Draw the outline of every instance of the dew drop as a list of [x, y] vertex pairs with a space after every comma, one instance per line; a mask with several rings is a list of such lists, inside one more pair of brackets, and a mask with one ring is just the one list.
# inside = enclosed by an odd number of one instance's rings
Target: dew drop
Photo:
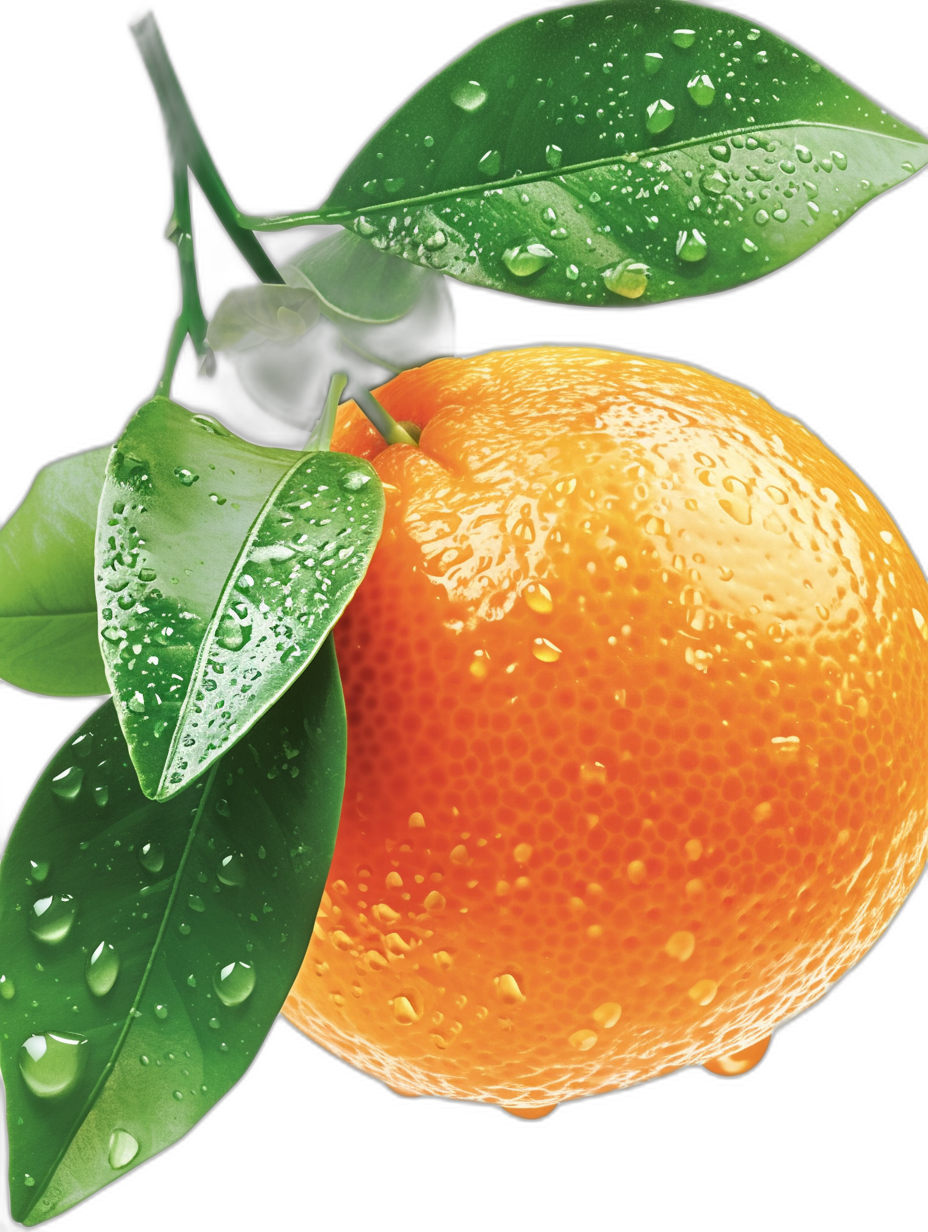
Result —
[[33, 905], [29, 923], [30, 930], [37, 939], [47, 944], [56, 945], [65, 939], [71, 931], [77, 909], [77, 905], [72, 895], [51, 896], [37, 900]]
[[229, 853], [221, 859], [217, 873], [218, 880], [226, 886], [237, 887], [245, 884], [245, 873], [244, 858], [241, 853]]
[[93, 793], [94, 802], [98, 807], [103, 808], [107, 805], [109, 798], [109, 788], [106, 784], [95, 786]]
[[139, 714], [144, 713], [145, 709], [145, 703], [144, 698], [141, 692], [135, 691], [132, 698], [128, 701], [128, 708], [132, 713]]
[[726, 144], [718, 144], [710, 147], [710, 153], [716, 160], [724, 162], [730, 161], [731, 155], [731, 148]]
[[760, 226], [764, 226], [769, 222], [770, 216], [768, 212], [765, 209], [761, 208], [755, 212], [754, 221]]
[[154, 1016], [160, 1020], [165, 1020], [168, 1016], [168, 1009], [166, 1005], [158, 1003], [154, 1007]]
[[671, 40], [674, 45], [680, 48], [689, 48], [694, 44], [696, 37], [696, 32], [691, 29], [677, 29], [672, 32], [671, 36]]
[[245, 1002], [254, 990], [256, 979], [254, 965], [236, 961], [218, 968], [213, 979], [214, 990], [220, 1001], [227, 1007], [237, 1006]]
[[583, 1028], [575, 1032], [567, 1038], [571, 1047], [580, 1051], [588, 1051], [597, 1043], [598, 1039], [597, 1033], [587, 1028]]
[[[350, 471], [341, 479], [340, 484], [343, 489], [347, 491], [357, 491], [363, 489], [370, 481], [371, 476], [363, 471]], [[445, 241], [443, 236], [440, 244], [429, 244], [434, 247], [439, 247], [443, 245]], [[442, 235], [439, 231], [436, 235]]]
[[728, 174], [718, 167], [704, 173], [700, 180], [700, 186], [705, 193], [715, 196], [720, 196], [728, 190], [730, 182]]
[[813, 158], [812, 152], [808, 148], [798, 143], [795, 148], [796, 154], [800, 162], [805, 163], [811, 162]]
[[68, 1094], [75, 1088], [85, 1068], [89, 1051], [88, 1041], [85, 1036], [64, 1032], [48, 1032], [30, 1036], [21, 1047], [19, 1054], [19, 1067], [28, 1088], [39, 1098], [54, 1098]]
[[164, 865], [165, 855], [163, 847], [159, 844], [150, 842], [143, 845], [139, 851], [139, 861], [145, 870], [152, 873], [157, 873], [161, 871]]
[[758, 245], [749, 238], [745, 237], [742, 242], [741, 246], [743, 251], [749, 253], [754, 253], [759, 251]]
[[675, 113], [675, 107], [664, 99], [658, 99], [647, 107], [646, 127], [648, 132], [655, 135], [664, 131], [672, 125]]
[[746, 526], [751, 525], [752, 519], [751, 507], [748, 501], [734, 496], [729, 498], [719, 498], [719, 504], [724, 512], [740, 525]]
[[67, 769], [54, 776], [51, 782], [51, 790], [59, 798], [70, 801], [76, 799], [80, 792], [84, 777], [84, 772], [81, 767], [75, 766]]
[[204, 912], [206, 908], [205, 904], [200, 896], [194, 894], [190, 894], [187, 899], [187, 903], [190, 909], [199, 913]]
[[649, 267], [642, 263], [627, 261], [618, 266], [603, 273], [603, 280], [606, 287], [610, 292], [628, 299], [639, 299], [647, 289], [650, 272]]
[[553, 610], [553, 601], [549, 590], [543, 585], [539, 583], [531, 583], [523, 590], [523, 596], [528, 606], [537, 613], [546, 614]]
[[716, 87], [708, 74], [700, 73], [691, 78], [687, 84], [687, 89], [690, 96], [699, 107], [706, 107], [712, 104], [716, 93]]
[[547, 639], [538, 637], [533, 640], [532, 648], [532, 652], [535, 658], [541, 662], [548, 663], [553, 663], [558, 661], [562, 653], [561, 649]]
[[354, 224], [356, 231], [363, 236], [368, 237], [372, 235], [376, 232], [376, 226], [369, 221], [365, 216], [359, 215]]
[[501, 162], [501, 155], [499, 150], [491, 149], [484, 154], [480, 159], [478, 163], [478, 168], [481, 173], [488, 177], [496, 176], [500, 170]]
[[510, 973], [506, 972], [493, 979], [498, 998], [503, 1004], [513, 1006], [522, 1004], [526, 998], [515, 976]]
[[466, 112], [471, 113], [478, 111], [485, 103], [487, 99], [487, 92], [477, 81], [469, 81], [460, 85], [452, 92], [451, 97], [453, 103]]
[[40, 882], [44, 882], [50, 870], [50, 865], [48, 861], [35, 861], [29, 860], [29, 870], [31, 878], [35, 881]]
[[111, 1168], [118, 1170], [127, 1166], [137, 1156], [139, 1149], [139, 1143], [127, 1130], [117, 1129], [111, 1134], [109, 1142], [108, 1162]]
[[610, 1029], [617, 1024], [621, 1016], [622, 1008], [619, 1003], [611, 1002], [605, 1002], [592, 1012], [591, 1016], [598, 1026], [604, 1029]]
[[679, 931], [671, 934], [664, 947], [665, 953], [670, 957], [676, 959], [682, 963], [689, 960], [695, 950], [696, 942], [694, 934], [688, 931]]
[[718, 986], [716, 982], [709, 979], [704, 979], [696, 982], [688, 991], [688, 996], [700, 1006], [705, 1006], [711, 1003], [714, 999], [718, 990]]
[[505, 250], [502, 257], [503, 263], [512, 275], [520, 278], [529, 276], [544, 268], [553, 259], [554, 255], [546, 246], [537, 241], [532, 241], [525, 244], [511, 247]]
[[403, 995], [399, 995], [393, 999], [393, 1003], [392, 1008], [395, 1021], [401, 1025], [411, 1025], [417, 1021], [420, 1017], [409, 997]]
[[102, 941], [88, 957], [85, 968], [85, 978], [91, 992], [98, 997], [105, 996], [112, 988], [117, 978], [120, 967], [120, 958], [113, 945]]
[[660, 53], [654, 52], [645, 53], [643, 62], [645, 71], [648, 75], [653, 75], [661, 68], [663, 61], [663, 57]]
[[250, 638], [250, 626], [244, 625], [230, 613], [226, 613], [223, 617], [216, 632], [216, 642], [221, 648], [231, 651], [236, 651], [242, 648]]
[[689, 262], [698, 262], [705, 258], [708, 252], [708, 242], [699, 230], [694, 228], [690, 231], [680, 231], [676, 243], [676, 255], [682, 260]]
[[4, 1000], [12, 1000], [15, 995], [15, 986], [12, 980], [4, 974], [0, 978], [0, 997]]
[[176, 467], [173, 472], [176, 479], [185, 487], [190, 487], [199, 479], [199, 475], [187, 468], [181, 467]]

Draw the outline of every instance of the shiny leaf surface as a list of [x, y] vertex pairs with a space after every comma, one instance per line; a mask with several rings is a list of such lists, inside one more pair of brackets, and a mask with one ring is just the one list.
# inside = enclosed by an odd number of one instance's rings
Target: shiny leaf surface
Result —
[[361, 580], [381, 530], [383, 491], [370, 465], [348, 455], [324, 452], [301, 454], [248, 444], [205, 416], [194, 415], [161, 397], [138, 411], [111, 456], [101, 502], [96, 551], [96, 585], [104, 658], [118, 713], [144, 794], [163, 800], [181, 790], [246, 733], [310, 662]]
[[191, 787], [168, 803], [152, 803], [141, 794], [112, 701], [92, 715], [53, 758], [23, 809], [0, 868], [0, 1046], [10, 1131], [10, 1185], [13, 1218], [31, 1225], [56, 1215], [151, 1157], [185, 1134], [246, 1071], [283, 1003], [305, 952], [334, 846], [344, 780], [346, 737], [344, 703], [330, 639], [301, 678], [236, 748]]
[[531, 17], [492, 35], [430, 81], [386, 123], [348, 167], [323, 208], [328, 221], [341, 221], [380, 249], [479, 285], [552, 301], [596, 305], [647, 303], [721, 290], [767, 274], [811, 248], [870, 199], [916, 172], [928, 159], [926, 140], [797, 49], [741, 17], [691, 4], [592, 3]]
[[65, 458], [41, 469], [22, 504], [0, 531], [0, 677], [19, 687], [40, 693], [58, 695], [102, 695], [109, 691], [98, 643], [92, 564], [97, 510], [109, 448], [102, 448]]

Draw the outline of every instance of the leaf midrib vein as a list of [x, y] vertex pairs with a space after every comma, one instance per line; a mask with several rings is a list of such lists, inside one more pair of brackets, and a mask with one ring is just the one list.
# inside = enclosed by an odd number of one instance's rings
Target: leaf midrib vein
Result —
[[429, 203], [458, 195], [485, 194], [503, 189], [546, 180], [552, 180], [604, 166], [614, 166], [623, 162], [633, 166], [645, 158], [657, 158], [674, 151], [725, 140], [733, 136], [748, 135], [795, 127], [813, 127], [819, 129], [831, 129], [845, 133], [855, 133], [914, 146], [921, 144], [895, 135], [813, 120], [793, 120], [725, 130], [715, 134], [686, 140], [673, 144], [607, 157], [507, 179], [460, 186], [414, 197], [353, 208], [340, 208], [328, 211], [324, 204], [318, 212], [321, 220], [338, 222], [341, 218], [351, 218], [357, 215], [390, 212]]

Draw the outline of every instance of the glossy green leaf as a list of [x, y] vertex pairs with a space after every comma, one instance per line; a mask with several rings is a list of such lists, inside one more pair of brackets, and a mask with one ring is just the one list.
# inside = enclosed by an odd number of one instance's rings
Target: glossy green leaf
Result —
[[305, 953], [333, 850], [344, 780], [347, 724], [331, 638], [302, 677], [241, 743], [186, 792], [167, 803], [150, 802], [141, 793], [111, 701], [91, 716], [55, 756], [24, 807], [0, 867], [0, 1054], [7, 1097], [12, 1215], [29, 1226], [54, 1216], [140, 1164], [184, 1135], [245, 1072], [282, 1005]]
[[425, 85], [369, 142], [345, 171], [322, 210], [327, 220], [343, 222], [383, 251], [441, 270], [466, 282], [542, 299], [593, 305], [647, 303], [721, 290], [769, 273], [809, 249], [873, 197], [908, 177], [928, 160], [927, 140], [788, 43], [742, 18], [696, 5], [628, 0], [546, 12], [495, 33]]
[[98, 522], [96, 582], [103, 654], [118, 713], [144, 794], [164, 800], [181, 790], [233, 744], [280, 697], [315, 654], [361, 580], [381, 531], [384, 493], [370, 464], [347, 455], [327, 452], [301, 453], [250, 445], [205, 416], [194, 415], [166, 399], [158, 397], [138, 410], [109, 460]]
[[109, 692], [98, 642], [92, 559], [97, 510], [109, 448], [101, 448], [67, 458], [41, 469], [23, 503], [0, 531], [0, 677], [17, 686], [34, 692], [57, 695], [103, 694]]
[[[281, 267], [281, 275], [294, 290], [318, 294], [324, 314], [339, 330], [339, 350], [368, 389], [381, 385], [399, 373], [455, 352], [455, 311], [445, 277], [378, 251], [351, 232], [341, 232], [308, 247]], [[309, 431], [322, 411], [329, 386], [329, 370], [320, 360], [309, 334], [287, 346], [271, 340], [237, 350], [230, 358], [243, 389], [261, 410], [286, 424]]]
[[224, 297], [210, 323], [206, 337], [210, 347], [216, 351], [246, 348], [268, 339], [284, 344], [295, 341], [319, 320], [319, 299], [312, 290], [272, 284], [259, 285], [233, 290]]

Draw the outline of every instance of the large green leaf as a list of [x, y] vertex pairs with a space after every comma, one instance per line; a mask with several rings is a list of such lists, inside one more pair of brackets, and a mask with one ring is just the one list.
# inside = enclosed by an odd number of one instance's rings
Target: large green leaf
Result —
[[181, 790], [249, 729], [311, 660], [361, 580], [380, 534], [384, 493], [370, 464], [347, 455], [327, 452], [298, 453], [248, 444], [205, 416], [194, 415], [162, 397], [141, 407], [113, 452], [107, 471], [98, 521], [96, 575], [102, 650], [119, 717], [145, 795], [164, 800]]
[[98, 643], [92, 564], [97, 510], [109, 449], [103, 448], [66, 458], [41, 469], [23, 503], [0, 531], [0, 676], [18, 687], [45, 694], [64, 695], [107, 694], [108, 687]]
[[344, 782], [346, 723], [337, 666], [330, 639], [304, 675], [238, 746], [190, 789], [167, 803], [153, 803], [141, 794], [112, 703], [108, 702], [85, 722], [52, 760], [22, 812], [0, 867], [0, 1050], [7, 1099], [12, 1217], [30, 1225], [56, 1215], [151, 1157], [185, 1134], [248, 1068], [289, 991], [306, 949], [333, 850]]
[[327, 220], [348, 224], [382, 250], [430, 266], [467, 282], [542, 299], [592, 305], [646, 303], [721, 290], [771, 272], [807, 250], [877, 194], [903, 180], [928, 161], [927, 141], [797, 49], [740, 17], [691, 4], [621, 0], [547, 12], [495, 33], [429, 82], [387, 122], [349, 165], [321, 211]]
[[[362, 383], [370, 390], [406, 370], [455, 352], [455, 310], [444, 276], [379, 251], [353, 233], [342, 231], [302, 250], [280, 268], [289, 293], [312, 291], [319, 297], [324, 314], [337, 329], [336, 344]], [[329, 385], [329, 370], [319, 358], [311, 333], [291, 343], [268, 340], [235, 351], [229, 356], [245, 392], [265, 413], [303, 430], [311, 429], [323, 408]]]

